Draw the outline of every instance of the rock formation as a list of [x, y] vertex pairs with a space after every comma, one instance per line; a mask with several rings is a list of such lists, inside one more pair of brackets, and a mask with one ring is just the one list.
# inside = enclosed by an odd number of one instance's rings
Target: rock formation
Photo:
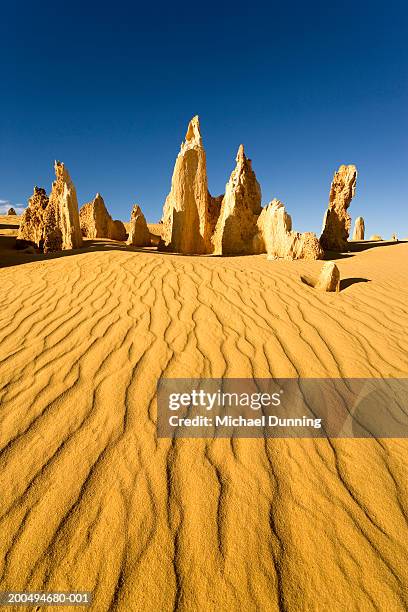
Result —
[[361, 241], [364, 240], [365, 231], [365, 227], [364, 220], [361, 216], [356, 218], [354, 226], [353, 236], [353, 240], [357, 241]]
[[314, 288], [324, 291], [329, 292], [338, 292], [340, 289], [340, 273], [338, 268], [334, 262], [329, 261], [323, 264], [320, 274]]
[[126, 228], [123, 222], [119, 220], [113, 220], [110, 230], [110, 237], [112, 240], [121, 241], [126, 241], [127, 237], [127, 233]]
[[20, 225], [17, 236], [17, 244], [19, 247], [33, 245], [42, 250], [45, 238], [45, 214], [49, 201], [45, 189], [35, 186], [33, 194], [28, 201], [28, 206], [24, 211], [22, 215]]
[[347, 210], [355, 193], [357, 173], [357, 168], [353, 165], [341, 165], [338, 171], [335, 174], [331, 186], [328, 209], [325, 215], [322, 233], [320, 240], [323, 250], [342, 251], [347, 248], [347, 244], [351, 222], [351, 218], [348, 214]]
[[254, 252], [253, 241], [258, 232], [257, 219], [261, 212], [261, 190], [251, 165], [251, 160], [245, 156], [243, 144], [239, 146], [236, 161], [236, 165], [227, 184], [214, 234], [212, 239], [215, 254], [250, 254]]
[[82, 247], [82, 238], [80, 230], [78, 208], [75, 188], [63, 163], [55, 162], [56, 179], [53, 183], [50, 197], [48, 198], [44, 189], [35, 187], [33, 195], [29, 200], [28, 207], [23, 213], [17, 238], [17, 246], [28, 244], [34, 245], [46, 253]]
[[398, 237], [396, 233], [393, 233], [391, 237], [392, 242], [393, 241], [397, 241], [398, 243]]
[[370, 241], [383, 241], [383, 238], [379, 235], [375, 234], [370, 237]]
[[14, 208], [12, 207], [8, 209], [7, 215], [12, 216], [16, 215], [16, 212]]
[[82, 235], [90, 239], [101, 238], [107, 238], [120, 241], [126, 240], [126, 229], [123, 223], [119, 220], [114, 221], [107, 210], [103, 198], [98, 192], [92, 201], [87, 203], [82, 206], [79, 212], [80, 224]]
[[75, 187], [63, 163], [56, 161], [55, 166], [56, 179], [53, 183], [48, 205], [47, 209], [51, 224], [54, 218], [56, 227], [60, 230], [62, 237], [62, 243], [61, 247], [63, 250], [80, 248], [82, 245], [82, 237], [79, 220], [78, 204]]
[[141, 247], [146, 246], [150, 246], [150, 233], [147, 225], [146, 220], [139, 206], [135, 204], [132, 210], [130, 220], [130, 229], [128, 238], [127, 243], [129, 245]]
[[268, 206], [263, 209], [258, 219], [257, 224], [259, 232], [255, 239], [254, 246], [254, 251], [260, 253], [267, 252], [269, 259], [283, 258], [284, 259], [321, 259], [324, 255], [318, 239], [313, 232], [299, 233], [292, 230], [292, 221], [290, 216], [286, 211], [284, 205], [279, 200], [275, 199]]
[[177, 158], [171, 182], [171, 190], [165, 202], [163, 210], [163, 237], [164, 243], [168, 249], [181, 253], [190, 254], [210, 253], [212, 249], [210, 217], [213, 213], [214, 203], [208, 191], [208, 186], [206, 166], [206, 157], [202, 142], [198, 115], [190, 121], [184, 142], [182, 143], [180, 152]]

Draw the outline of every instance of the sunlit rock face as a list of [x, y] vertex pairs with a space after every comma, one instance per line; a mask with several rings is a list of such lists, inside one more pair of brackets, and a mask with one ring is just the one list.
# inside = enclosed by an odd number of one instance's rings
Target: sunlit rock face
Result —
[[205, 151], [203, 147], [198, 115], [190, 121], [184, 142], [176, 161], [171, 184], [171, 190], [165, 202], [163, 210], [163, 239], [166, 247], [176, 252], [187, 254], [195, 254], [208, 253], [212, 252], [211, 236], [216, 208], [208, 191], [208, 186]]
[[300, 233], [292, 230], [292, 220], [290, 215], [286, 211], [283, 203], [275, 198], [270, 204], [263, 209], [258, 219], [257, 224], [259, 232], [254, 242], [254, 250], [260, 253], [266, 252], [269, 259], [321, 259], [324, 254], [318, 239], [314, 233], [310, 232]]
[[121, 221], [113, 220], [107, 209], [103, 199], [98, 192], [93, 200], [83, 205], [79, 211], [81, 231], [83, 236], [91, 239], [100, 238], [108, 238], [114, 240], [122, 241], [126, 240], [127, 231], [124, 225]]
[[353, 165], [341, 165], [339, 169], [334, 175], [330, 191], [328, 208], [325, 215], [323, 223], [322, 233], [320, 240], [323, 249], [340, 252], [346, 249], [351, 225], [351, 219], [347, 211], [355, 194], [357, 175], [357, 168]]
[[49, 216], [50, 225], [55, 224], [55, 226], [61, 233], [61, 250], [76, 249], [82, 247], [82, 235], [80, 225], [77, 197], [75, 187], [66, 168], [62, 162], [56, 161], [55, 166], [56, 179], [53, 183], [46, 216]]
[[130, 220], [130, 229], [128, 238], [127, 243], [128, 245], [142, 247], [146, 246], [150, 246], [150, 234], [145, 217], [140, 207], [136, 203], [132, 210]]
[[365, 232], [365, 225], [363, 217], [362, 218], [361, 216], [356, 218], [354, 226], [353, 236], [353, 240], [357, 241], [361, 241], [364, 240]]
[[244, 147], [240, 145], [236, 159], [236, 165], [227, 184], [214, 234], [212, 240], [215, 254], [253, 254], [253, 240], [258, 231], [257, 220], [261, 212], [261, 190], [250, 160], [245, 156]]

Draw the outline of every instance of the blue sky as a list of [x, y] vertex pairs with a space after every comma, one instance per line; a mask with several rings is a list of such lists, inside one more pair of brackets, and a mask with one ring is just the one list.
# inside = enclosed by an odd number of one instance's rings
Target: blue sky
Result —
[[127, 221], [133, 203], [139, 203], [149, 221], [158, 221], [169, 188], [173, 166], [190, 117], [199, 113], [207, 156], [209, 187], [213, 196], [222, 193], [232, 170], [238, 145], [242, 142], [260, 182], [264, 205], [276, 196], [284, 202], [297, 230], [319, 231], [334, 170], [342, 163], [355, 163], [358, 168], [357, 196], [350, 207], [351, 217], [364, 216], [368, 233], [408, 235], [407, 169], [408, 165], [408, 10], [405, 2], [318, 2], [186, 3], [71, 2], [66, 5], [47, 1], [3, 3], [0, 30], [1, 93], [0, 134], [0, 203], [25, 204], [35, 184], [51, 189], [54, 159], [65, 161], [76, 186], [80, 205], [100, 192], [113, 216]]

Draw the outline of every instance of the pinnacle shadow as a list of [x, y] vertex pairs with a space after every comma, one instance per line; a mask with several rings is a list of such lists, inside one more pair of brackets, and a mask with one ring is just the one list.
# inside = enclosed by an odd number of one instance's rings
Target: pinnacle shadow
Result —
[[355, 284], [371, 282], [371, 280], [366, 278], [355, 277], [351, 277], [349, 278], [341, 279], [340, 282], [340, 291], [342, 291]]

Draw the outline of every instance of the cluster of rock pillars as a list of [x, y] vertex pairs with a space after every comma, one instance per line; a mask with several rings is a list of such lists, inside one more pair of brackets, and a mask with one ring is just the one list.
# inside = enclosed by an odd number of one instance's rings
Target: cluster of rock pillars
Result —
[[[357, 173], [355, 165], [342, 165], [335, 174], [331, 185], [328, 208], [325, 215], [320, 239], [312, 232], [299, 233], [292, 229], [292, 220], [281, 201], [275, 199], [263, 208], [261, 204], [261, 190], [250, 160], [246, 157], [243, 145], [239, 146], [235, 167], [226, 186], [224, 196], [212, 197], [208, 188], [205, 150], [202, 143], [198, 116], [191, 120], [175, 164], [170, 191], [163, 208], [161, 240], [156, 245], [158, 249], [185, 254], [245, 255], [266, 253], [270, 259], [322, 259], [325, 251], [343, 251], [347, 249], [351, 220], [347, 210], [355, 193]], [[56, 177], [49, 196], [43, 188], [36, 187], [22, 216], [17, 242], [18, 247], [31, 245], [45, 253], [80, 248], [84, 238], [106, 238], [126, 242], [130, 245], [141, 247], [150, 246], [152, 237], [140, 207], [135, 205], [131, 213], [129, 234], [121, 221], [113, 220], [105, 206], [102, 196], [98, 193], [92, 202], [85, 203], [79, 211], [75, 187], [64, 164], [56, 161], [55, 166]], [[356, 221], [353, 239], [364, 240], [364, 221], [360, 216]]]

